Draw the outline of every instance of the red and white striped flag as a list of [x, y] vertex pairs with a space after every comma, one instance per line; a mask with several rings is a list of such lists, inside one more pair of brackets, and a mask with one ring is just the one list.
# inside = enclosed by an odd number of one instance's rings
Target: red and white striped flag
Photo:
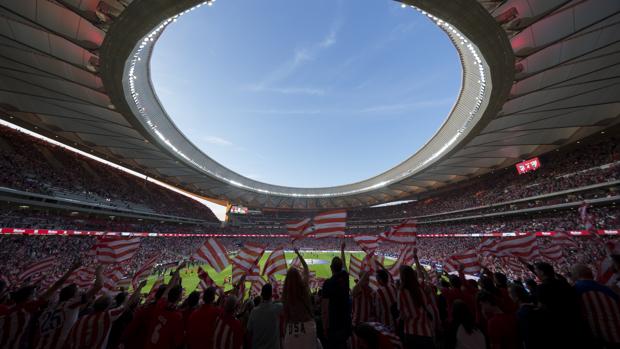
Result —
[[95, 247], [95, 252], [98, 262], [102, 264], [112, 264], [125, 262], [133, 257], [140, 247], [140, 238], [132, 237], [100, 237]]
[[103, 284], [101, 292], [108, 294], [114, 292], [117, 288], [117, 282], [124, 278], [123, 269], [119, 266], [118, 266], [110, 270], [103, 275]]
[[65, 285], [75, 284], [80, 288], [85, 288], [91, 286], [96, 276], [96, 268], [83, 266], [74, 271], [69, 277], [65, 283]]
[[236, 265], [234, 264], [233, 263], [232, 268], [231, 283], [233, 286], [236, 285], [240, 282], [242, 277], [247, 273]]
[[263, 278], [259, 276], [258, 278], [253, 281], [252, 280], [251, 289], [252, 294], [256, 296], [261, 294], [262, 287], [267, 283]]
[[528, 234], [526, 235], [520, 235], [512, 237], [503, 238], [495, 245], [494, 250], [496, 251], [495, 255], [499, 257], [508, 256], [519, 257], [529, 259], [540, 257], [540, 253], [535, 234]]
[[145, 263], [135, 274], [131, 282], [134, 289], [137, 289], [138, 285], [144, 280], [152, 273], [152, 269], [156, 263], [159, 257], [159, 254], [157, 254], [145, 262]]
[[118, 281], [116, 285], [118, 289], [123, 288], [121, 289], [128, 290], [130, 285], [131, 285], [132, 279], [127, 277], [124, 278]]
[[379, 236], [377, 235], [358, 235], [353, 237], [354, 240], [360, 247], [363, 250], [367, 253], [372, 253], [378, 248], [379, 244]]
[[303, 264], [302, 266], [301, 262], [298, 257], [295, 257], [291, 262], [289, 266], [291, 268], [297, 268], [298, 270], [302, 270], [303, 268]]
[[312, 226], [310, 218], [306, 218], [299, 221], [285, 223], [285, 226], [289, 234], [294, 240], [304, 237], [305, 233], [307, 233], [311, 226]]
[[409, 219], [404, 222], [396, 226], [391, 228], [387, 231], [381, 234], [381, 239], [385, 241], [401, 244], [415, 245], [417, 242], [417, 225], [416, 221], [412, 219]]
[[200, 267], [198, 267], [197, 270], [197, 274], [200, 281], [199, 284], [200, 289], [204, 291], [205, 290], [210, 287], [215, 287], [216, 285], [213, 279], [209, 276], [207, 272]]
[[497, 252], [495, 248], [495, 247], [499, 241], [499, 239], [489, 238], [484, 238], [484, 240], [478, 245], [477, 250], [480, 255], [481, 253], [481, 256], [486, 257], [490, 256], [496, 253]]
[[449, 271], [458, 271], [461, 264], [464, 268], [464, 272], [470, 274], [475, 274], [481, 272], [481, 267], [478, 252], [474, 249], [469, 249], [459, 254], [453, 255], [447, 259], [445, 263], [444, 268]]
[[607, 286], [612, 286], [613, 281], [613, 277], [616, 272], [614, 267], [614, 263], [611, 256], [614, 255], [620, 255], [620, 242], [608, 242], [606, 245], [606, 251], [607, 255], [600, 260], [597, 264], [596, 269], [596, 278], [598, 282]]
[[282, 245], [272, 251], [270, 255], [264, 265], [262, 274], [270, 277], [270, 276], [278, 274], [282, 275], [286, 274], [287, 268], [285, 256], [284, 251]]
[[196, 252], [192, 257], [197, 260], [207, 263], [212, 267], [213, 267], [215, 271], [219, 273], [229, 265], [229, 260], [228, 253], [223, 245], [214, 239], [209, 237], [205, 242]]
[[252, 243], [245, 243], [242, 249], [238, 253], [231, 261], [242, 269], [246, 271], [251, 271], [252, 267], [256, 265], [263, 254], [266, 246], [258, 244]]
[[26, 265], [22, 270], [18, 278], [20, 284], [21, 283], [34, 276], [45, 272], [53, 268], [55, 264], [56, 258], [54, 257], [46, 257], [30, 264]]
[[389, 270], [391, 275], [398, 280], [400, 274], [400, 270], [401, 266], [411, 266], [414, 262], [414, 247], [411, 245], [406, 245], [402, 247], [398, 258]]
[[251, 271], [247, 272], [244, 271], [244, 272], [246, 276], [246, 281], [251, 282], [258, 280], [260, 277], [261, 279], [260, 273], [260, 269], [258, 265], [259, 264], [254, 264], [252, 267]]
[[563, 251], [564, 247], [560, 245], [551, 245], [544, 248], [540, 249], [540, 255], [544, 258], [554, 261], [559, 260], [561, 259], [563, 255]]
[[381, 255], [376, 255], [373, 253], [367, 253], [365, 257], [363, 258], [362, 263], [362, 271], [367, 272], [371, 272], [371, 273], [379, 269], [380, 269], [383, 264], [385, 258]]
[[272, 286], [273, 293], [271, 297], [275, 300], [279, 300], [282, 293], [282, 283], [277, 280], [274, 275], [269, 275], [268, 278], [269, 282]]
[[567, 233], [562, 231], [558, 231], [560, 232], [556, 232], [555, 236], [553, 236], [552, 240], [552, 244], [557, 245], [563, 247], [561, 248], [577, 249], [579, 246], [575, 240]]
[[350, 255], [349, 268], [349, 275], [354, 279], [359, 280], [361, 276], [361, 274], [363, 267], [363, 261], [356, 257], [352, 254]]
[[517, 258], [513, 257], [500, 257], [498, 259], [502, 266], [516, 274], [521, 274], [524, 270], [523, 265], [519, 262]]
[[346, 225], [347, 213], [345, 210], [338, 210], [321, 213], [314, 217], [313, 222], [313, 228], [310, 234], [316, 238], [344, 237]]

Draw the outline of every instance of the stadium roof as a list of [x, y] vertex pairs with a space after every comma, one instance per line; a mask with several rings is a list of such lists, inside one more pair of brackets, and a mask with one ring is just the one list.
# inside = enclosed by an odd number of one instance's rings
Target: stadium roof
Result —
[[149, 64], [151, 49], [166, 26], [181, 18], [180, 14], [202, 4], [195, 0], [164, 1], [124, 0], [23, 0], [0, 3], [0, 38], [0, 117], [198, 194], [253, 207], [315, 209], [364, 206], [411, 198], [417, 194], [515, 163], [525, 158], [552, 150], [617, 124], [620, 112], [617, 87], [620, 82], [620, 2], [613, 0], [568, 1], [564, 0], [449, 1], [404, 0], [404, 4], [415, 6], [443, 29], [454, 43], [463, 64], [462, 89], [451, 114], [439, 131], [413, 156], [391, 170], [361, 182], [330, 188], [289, 188], [262, 183], [239, 175], [219, 164], [200, 151], [179, 131], [160, 105], [150, 83]]

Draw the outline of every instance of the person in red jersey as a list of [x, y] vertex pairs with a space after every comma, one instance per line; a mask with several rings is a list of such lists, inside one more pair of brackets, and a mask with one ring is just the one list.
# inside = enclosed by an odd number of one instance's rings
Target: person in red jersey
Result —
[[213, 346], [213, 336], [215, 327], [214, 327], [216, 318], [222, 313], [222, 309], [214, 304], [216, 292], [216, 287], [208, 287], [203, 293], [203, 305], [193, 312], [188, 319], [187, 330], [187, 344], [190, 349], [211, 349]]
[[376, 314], [378, 322], [382, 323], [386, 326], [394, 330], [395, 328], [395, 319], [394, 314], [397, 304], [397, 296], [398, 290], [392, 283], [389, 272], [384, 269], [379, 269], [376, 274], [376, 276], [379, 286], [376, 292]]
[[137, 308], [134, 313], [131, 321], [128, 326], [124, 329], [119, 346], [119, 349], [142, 348], [145, 344], [147, 338], [147, 334], [150, 321], [156, 308], [157, 303], [161, 298], [166, 288], [166, 285], [160, 285], [154, 293], [153, 300]]
[[95, 282], [91, 288], [83, 295], [78, 294], [78, 290], [75, 284], [68, 285], [60, 291], [59, 299], [57, 304], [49, 307], [42, 313], [38, 320], [37, 329], [37, 338], [35, 348], [40, 349], [51, 349], [62, 348], [73, 325], [77, 322], [79, 313], [94, 297], [102, 287], [102, 267], [98, 267], [95, 274]]
[[82, 317], [76, 322], [68, 336], [65, 347], [69, 349], [105, 349], [107, 346], [108, 337], [113, 323], [117, 318], [121, 316], [126, 309], [139, 300], [141, 290], [147, 282], [143, 281], [134, 292], [133, 295], [120, 306], [112, 309], [108, 309], [111, 303], [111, 298], [108, 296], [102, 296], [97, 299], [93, 306], [93, 312]]
[[[360, 279], [351, 292], [352, 300], [352, 321], [353, 326], [366, 322], [372, 322], [376, 320], [375, 311], [376, 292], [369, 286], [369, 272], [364, 272]], [[352, 339], [352, 348], [361, 348], [360, 341], [358, 337], [353, 332]]]
[[352, 318], [354, 326], [362, 322], [371, 322], [375, 321], [375, 301], [376, 295], [374, 290], [369, 286], [369, 273], [364, 272], [359, 281], [352, 290]]
[[243, 326], [239, 320], [233, 316], [238, 304], [238, 297], [231, 295], [226, 298], [224, 305], [224, 310], [216, 319], [214, 326], [214, 332], [213, 339], [214, 343], [213, 348], [218, 349], [238, 349], [242, 348], [244, 336]]
[[494, 296], [488, 292], [483, 290], [478, 293], [477, 301], [480, 305], [481, 312], [483, 317], [486, 321], [486, 326], [490, 349], [518, 349], [518, 342], [517, 320], [515, 314], [506, 313], [498, 306]]
[[161, 298], [158, 302], [152, 314], [152, 318], [147, 333], [147, 338], [144, 349], [173, 349], [181, 347], [184, 341], [184, 328], [183, 315], [177, 308], [177, 304], [181, 298], [183, 289], [180, 283], [180, 270], [186, 266], [183, 262], [175, 271], [164, 292]]
[[591, 270], [586, 265], [580, 264], [572, 266], [571, 277], [575, 281], [574, 288], [579, 299], [581, 311], [589, 326], [591, 335], [594, 339], [593, 348], [620, 348], [620, 297], [609, 288], [593, 280], [593, 275]]
[[183, 302], [179, 308], [183, 316], [183, 324], [184, 328], [187, 328], [189, 318], [193, 312], [197, 310], [199, 305], [200, 299], [200, 291], [192, 291], [189, 295]]
[[4, 315], [0, 316], [0, 348], [5, 349], [21, 348], [23, 338], [27, 342], [30, 340], [24, 337], [33, 314], [41, 309], [46, 304], [48, 300], [63, 284], [74, 270], [80, 267], [80, 263], [75, 263], [71, 268], [44, 293], [36, 299], [33, 299], [35, 294], [36, 286], [25, 286], [16, 291], [11, 294], [11, 300], [15, 303], [6, 310]]
[[418, 281], [416, 272], [409, 266], [403, 266], [400, 271], [401, 286], [399, 291], [398, 306], [403, 324], [404, 342], [404, 348], [411, 348], [421, 349], [430, 348], [434, 348], [434, 342], [433, 338], [435, 325], [434, 326], [433, 310], [430, 302], [421, 287]]
[[146, 343], [144, 349], [173, 349], [180, 348], [184, 341], [184, 327], [183, 316], [176, 306], [181, 297], [182, 291], [182, 287], [178, 284], [171, 287], [168, 293], [162, 297], [158, 303], [154, 312], [149, 331]]

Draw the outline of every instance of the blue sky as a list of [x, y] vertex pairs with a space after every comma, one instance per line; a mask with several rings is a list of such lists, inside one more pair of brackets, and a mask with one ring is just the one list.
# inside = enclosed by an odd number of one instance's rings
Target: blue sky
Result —
[[344, 0], [287, 1], [283, 0], [218, 0], [212, 7], [205, 6], [184, 16], [166, 29], [156, 46], [152, 59], [152, 80], [160, 100], [181, 131], [209, 156], [238, 173], [263, 182], [287, 186], [318, 187], [345, 184], [363, 180], [385, 171], [408, 158], [435, 133], [449, 112], [459, 91], [461, 70], [457, 53], [444, 33], [412, 8], [403, 9], [397, 2], [385, 0], [364, 1]]

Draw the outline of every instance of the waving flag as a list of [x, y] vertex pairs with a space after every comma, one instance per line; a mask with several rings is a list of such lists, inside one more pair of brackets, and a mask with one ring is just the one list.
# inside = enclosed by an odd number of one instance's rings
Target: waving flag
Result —
[[470, 249], [458, 254], [453, 255], [447, 259], [444, 268], [449, 271], [458, 271], [461, 264], [464, 268], [464, 272], [469, 274], [473, 274], [481, 272], [481, 267], [478, 252], [474, 249]]
[[252, 282], [251, 286], [251, 290], [252, 294], [256, 295], [260, 295], [261, 293], [262, 288], [267, 282], [260, 276]]
[[272, 251], [270, 255], [265, 263], [262, 274], [269, 277], [278, 274], [282, 275], [286, 274], [287, 268], [285, 256], [284, 251], [282, 245]]
[[43, 273], [48, 271], [54, 267], [56, 259], [55, 257], [46, 257], [30, 264], [25, 266], [20, 274], [18, 278], [19, 282], [21, 283], [25, 281], [35, 275]]
[[557, 245], [563, 247], [561, 248], [577, 249], [579, 246], [575, 240], [567, 233], [566, 232], [558, 231], [560, 232], [556, 232], [556, 234], [552, 239], [552, 244]]
[[336, 211], [331, 211], [322, 213], [314, 217], [313, 222], [313, 229], [310, 234], [316, 238], [340, 237], [344, 237], [346, 225], [347, 212], [344, 210], [338, 210]]
[[297, 268], [298, 270], [302, 270], [303, 268], [303, 264], [302, 266], [301, 262], [298, 257], [295, 257], [291, 262], [290, 266], [289, 267], [293, 268]]
[[542, 257], [553, 261], [562, 259], [563, 253], [563, 246], [559, 245], [551, 245], [544, 248], [540, 249], [540, 254]]
[[104, 264], [112, 264], [125, 262], [133, 257], [140, 247], [140, 238], [130, 237], [100, 237], [95, 247], [95, 254], [99, 263]]
[[113, 292], [117, 289], [117, 282], [124, 278], [123, 270], [119, 265], [103, 275], [103, 286], [101, 290], [104, 293], [109, 294]]
[[498, 252], [495, 248], [495, 247], [499, 241], [498, 239], [486, 238], [478, 245], [477, 250], [479, 254], [484, 257], [488, 257]]
[[69, 277], [65, 283], [65, 285], [74, 284], [80, 288], [85, 288], [91, 286], [96, 276], [96, 268], [82, 266], [74, 271]]
[[223, 245], [217, 241], [212, 238], [208, 238], [205, 242], [196, 252], [193, 256], [193, 258], [199, 261], [206, 262], [212, 267], [219, 273], [229, 265], [228, 253]]
[[357, 280], [359, 280], [360, 279], [363, 266], [362, 260], [356, 257], [352, 254], [350, 255], [349, 268], [349, 272], [350, 276]]
[[146, 279], [152, 272], [152, 268], [153, 268], [156, 262], [159, 257], [159, 254], [154, 256], [145, 262], [145, 263], [135, 274], [131, 282], [134, 289], [137, 289], [139, 283]]
[[358, 235], [353, 238], [354, 240], [360, 247], [363, 250], [367, 253], [372, 253], [378, 248], [379, 244], [379, 236], [375, 235]]
[[385, 241], [401, 244], [415, 245], [417, 242], [417, 226], [415, 220], [409, 219], [399, 225], [391, 228], [387, 231], [381, 234], [381, 239]]
[[263, 254], [265, 250], [265, 246], [263, 245], [252, 243], [245, 243], [242, 249], [238, 253], [231, 261], [240, 268], [246, 271], [250, 271], [258, 262]]
[[306, 218], [299, 221], [289, 222], [285, 224], [285, 226], [290, 236], [294, 239], [298, 239], [304, 237], [305, 233], [307, 233], [310, 227], [312, 226], [310, 218]]
[[197, 274], [200, 281], [199, 284], [200, 289], [204, 291], [205, 290], [210, 287], [213, 287], [218, 286], [215, 283], [208, 274], [207, 272], [200, 267], [198, 267], [197, 270]]
[[283, 282], [279, 282], [275, 277], [276, 276], [272, 275], [268, 277], [269, 282], [272, 286], [273, 293], [272, 295], [272, 299], [277, 300], [279, 300], [281, 296], [283, 289], [282, 291], [283, 286]]
[[495, 254], [498, 257], [508, 256], [519, 257], [529, 259], [540, 257], [540, 253], [535, 234], [528, 234], [526, 235], [522, 235], [511, 237], [503, 238], [494, 246]]
[[395, 278], [399, 278], [400, 268], [402, 266], [411, 266], [414, 262], [414, 247], [410, 245], [406, 245], [401, 248], [401, 250], [398, 258], [389, 270], [391, 275]]

